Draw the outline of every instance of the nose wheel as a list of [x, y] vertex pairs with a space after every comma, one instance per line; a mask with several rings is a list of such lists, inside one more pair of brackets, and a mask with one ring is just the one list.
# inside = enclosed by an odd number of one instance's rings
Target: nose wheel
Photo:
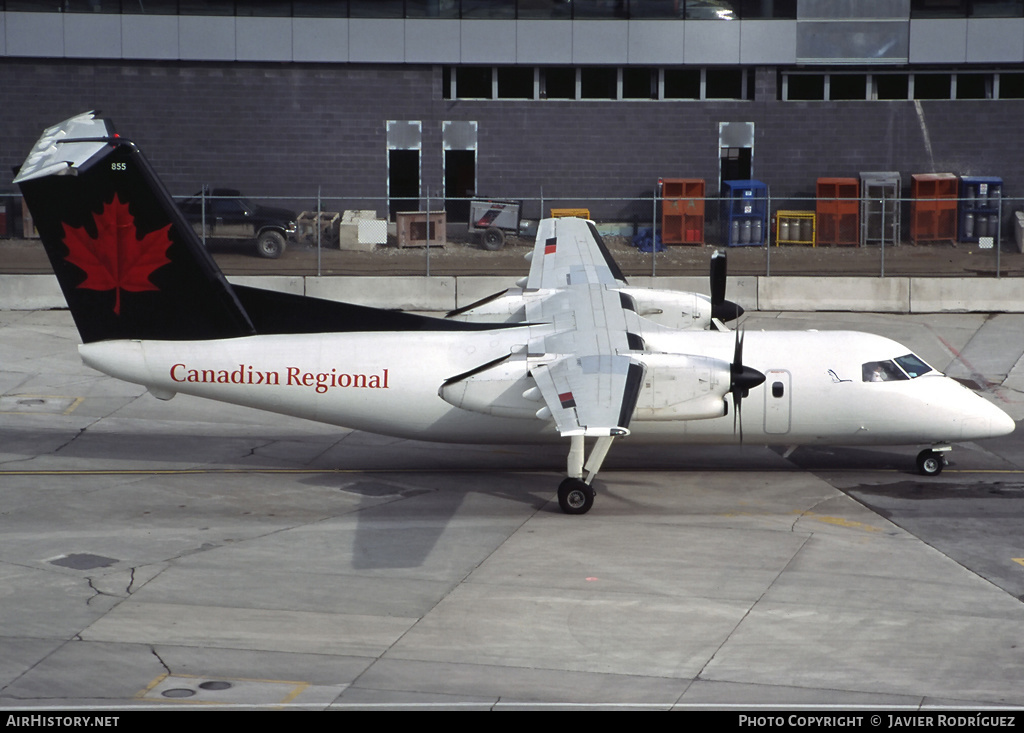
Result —
[[916, 461], [919, 473], [926, 476], [935, 476], [941, 473], [946, 464], [946, 459], [943, 451], [928, 449], [924, 449], [918, 455]]

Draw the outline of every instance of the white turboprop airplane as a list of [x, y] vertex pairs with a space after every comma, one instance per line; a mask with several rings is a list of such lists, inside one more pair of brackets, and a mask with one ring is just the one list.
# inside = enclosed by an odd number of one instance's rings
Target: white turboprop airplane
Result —
[[178, 392], [377, 433], [428, 441], [522, 443], [566, 441], [569, 473], [557, 491], [564, 512], [585, 514], [593, 503], [592, 481], [614, 440], [628, 436], [629, 443], [691, 443], [797, 445], [930, 444], [917, 458], [921, 473], [939, 474], [952, 442], [1002, 436], [1014, 430], [1014, 421], [997, 407], [935, 370], [898, 343], [878, 336], [851, 332], [780, 332], [740, 334], [673, 328], [641, 315], [659, 309], [655, 296], [628, 288], [591, 222], [578, 219], [542, 220], [520, 315], [505, 324], [430, 318], [228, 284], [136, 146], [115, 134], [109, 122], [88, 113], [46, 130], [14, 179], [20, 184], [83, 341], [79, 351], [86, 364], [111, 376], [146, 386], [155, 397], [168, 399]]

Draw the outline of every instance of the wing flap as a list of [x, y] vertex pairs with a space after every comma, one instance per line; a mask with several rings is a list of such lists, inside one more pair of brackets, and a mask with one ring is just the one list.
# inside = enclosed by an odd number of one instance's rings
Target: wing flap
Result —
[[627, 356], [619, 355], [595, 355], [582, 357], [567, 357], [531, 368], [531, 373], [560, 434], [564, 436], [578, 435], [593, 436], [629, 435], [628, 426], [636, 405], [643, 381], [644, 367]]

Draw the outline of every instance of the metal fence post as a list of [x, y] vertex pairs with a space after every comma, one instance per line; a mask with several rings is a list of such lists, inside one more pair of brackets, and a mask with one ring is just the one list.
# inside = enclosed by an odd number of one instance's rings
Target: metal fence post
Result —
[[[881, 215], [880, 238], [880, 277], [885, 278], [885, 233], [886, 229], [885, 210], [885, 196], [883, 195], [881, 199]], [[900, 199], [896, 199], [898, 205], [900, 205]]]
[[652, 261], [651, 276], [656, 278], [656, 263], [657, 241], [657, 190], [655, 190], [652, 196]]
[[1000, 195], [997, 201], [997, 223], [995, 237], [996, 261], [996, 279], [1000, 278], [1001, 260], [1001, 235], [1002, 225], [1001, 212], [1002, 196]]
[[317, 206], [316, 226], [317, 234], [317, 276], [320, 277], [322, 273], [322, 263], [321, 259], [322, 255], [321, 244], [321, 228], [322, 210], [321, 189], [321, 185], [318, 183]]
[[206, 208], [207, 184], [203, 184], [201, 188], [201, 220], [202, 242], [205, 250], [206, 246]]

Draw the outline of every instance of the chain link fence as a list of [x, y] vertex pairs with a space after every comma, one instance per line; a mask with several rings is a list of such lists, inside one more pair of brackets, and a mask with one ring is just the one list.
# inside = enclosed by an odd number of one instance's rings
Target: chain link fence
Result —
[[[825, 199], [806, 197], [773, 198], [767, 189], [732, 190], [725, 196], [614, 198], [538, 196], [500, 199], [456, 198], [426, 195], [410, 198], [265, 195], [247, 198], [235, 191], [205, 188], [195, 195], [175, 197], [187, 219], [227, 271], [256, 269], [267, 274], [395, 273], [432, 275], [448, 270], [461, 259], [473, 258], [476, 273], [487, 272], [490, 261], [497, 275], [506, 270], [496, 265], [510, 250], [525, 254], [541, 217], [573, 214], [592, 218], [627, 274], [668, 275], [705, 273], [710, 248], [728, 248], [731, 273], [767, 276], [775, 274], [903, 276], [1003, 277], [1024, 275], [1021, 238], [1024, 200], [997, 195], [934, 199], [914, 199], [892, 196]], [[0, 194], [0, 247], [29, 246], [34, 235], [31, 219], [18, 194]]]

